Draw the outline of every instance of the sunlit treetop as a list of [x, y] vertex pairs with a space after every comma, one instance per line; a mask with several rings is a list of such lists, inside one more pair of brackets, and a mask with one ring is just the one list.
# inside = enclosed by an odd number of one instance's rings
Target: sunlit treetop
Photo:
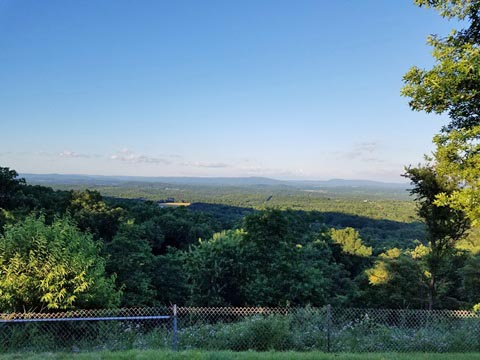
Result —
[[439, 12], [443, 17], [450, 18], [455, 18], [464, 19], [471, 16], [472, 12], [474, 12], [476, 8], [478, 12], [478, 1], [474, 0], [415, 0], [414, 4], [420, 7], [433, 8]]
[[478, 0], [465, 1], [449, 0], [416, 0], [416, 5], [435, 8], [443, 17], [465, 20], [468, 25], [463, 29], [454, 31], [446, 37], [442, 38], [437, 35], [428, 36], [427, 42], [433, 49], [434, 66], [428, 70], [414, 66], [404, 76], [405, 85], [402, 90], [402, 95], [410, 98], [409, 106], [414, 110], [440, 114], [447, 113], [450, 118], [450, 123], [442, 129], [446, 132], [458, 129], [471, 128], [480, 122], [480, 22], [479, 18], [480, 4]]

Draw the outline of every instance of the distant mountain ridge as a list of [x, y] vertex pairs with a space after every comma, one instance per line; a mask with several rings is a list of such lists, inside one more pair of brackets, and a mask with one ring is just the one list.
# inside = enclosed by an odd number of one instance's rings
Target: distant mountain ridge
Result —
[[154, 177], [132, 176], [116, 176], [61, 174], [34, 174], [24, 173], [19, 175], [24, 178], [29, 182], [40, 184], [60, 184], [64, 185], [75, 184], [110, 185], [114, 186], [131, 182], [156, 183], [185, 185], [226, 186], [289, 186], [301, 188], [320, 188], [324, 187], [363, 188], [402, 189], [406, 189], [409, 187], [407, 183], [393, 183], [369, 180], [351, 180], [341, 179], [319, 180], [281, 180], [264, 177]]
[[311, 181], [307, 180], [291, 181], [291, 183], [300, 184], [306, 186], [311, 185], [309, 186], [332, 187], [361, 187], [384, 188], [388, 188], [397, 189], [402, 188], [406, 189], [408, 187], [408, 183], [393, 183], [385, 182], [370, 180], [358, 180], [336, 179], [329, 179], [331, 180], [319, 181]]

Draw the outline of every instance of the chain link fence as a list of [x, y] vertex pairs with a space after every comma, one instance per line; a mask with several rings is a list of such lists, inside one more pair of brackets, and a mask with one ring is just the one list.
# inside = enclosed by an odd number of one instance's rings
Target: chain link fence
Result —
[[172, 348], [172, 311], [170, 307], [163, 307], [159, 308], [140, 308], [89, 310], [49, 313], [20, 313], [0, 314], [0, 352], [25, 351], [78, 351], [123, 350], [135, 348]]
[[174, 307], [169, 307], [76, 311], [41, 314], [33, 313], [0, 314], [0, 352], [39, 351], [83, 351], [140, 349], [209, 350], [304, 351], [345, 352], [480, 352], [480, 315], [469, 311], [437, 311], [334, 308], [329, 306], [319, 308], [207, 307]]

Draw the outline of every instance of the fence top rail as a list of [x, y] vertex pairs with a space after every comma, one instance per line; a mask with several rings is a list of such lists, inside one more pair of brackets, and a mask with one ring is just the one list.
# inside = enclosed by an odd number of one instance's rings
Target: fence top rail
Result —
[[[0, 322], [6, 322], [14, 320], [49, 319], [67, 319], [64, 321], [76, 319], [92, 319], [92, 321], [104, 318], [128, 318], [130, 319], [169, 316], [173, 316], [173, 306], [163, 307], [148, 307], [105, 309], [79, 310], [72, 311], [36, 313], [31, 312], [15, 313], [0, 313]], [[178, 316], [193, 315], [222, 316], [237, 316], [270, 315], [282, 315], [293, 314], [297, 312], [302, 311], [314, 313], [319, 312], [326, 312], [327, 307], [211, 307], [191, 307], [181, 306], [176, 308]], [[432, 310], [410, 309], [386, 309], [364, 308], [354, 308], [332, 307], [331, 309], [334, 317], [340, 314], [363, 315], [379, 315], [422, 316], [463, 318], [480, 318], [480, 313], [466, 310]]]
[[[288, 314], [300, 311], [313, 312], [327, 312], [327, 306], [321, 307], [178, 307], [178, 314], [194, 314], [223, 315], [240, 315], [273, 314]], [[367, 314], [374, 313], [378, 314], [421, 315], [440, 316], [463, 317], [471, 317], [475, 318], [480, 317], [480, 313], [468, 310], [438, 310], [416, 309], [394, 309], [372, 308], [357, 308], [335, 307], [331, 306], [331, 310], [336, 313], [362, 313]]]
[[[218, 315], [230, 315], [237, 316], [269, 314], [287, 314], [296, 311], [301, 308], [273, 307], [178, 307], [177, 310], [178, 314], [195, 314]], [[314, 311], [312, 307], [312, 311]]]
[[343, 313], [371, 314], [390, 315], [396, 314], [401, 315], [407, 315], [430, 316], [464, 318], [480, 318], [480, 313], [468, 310], [450, 310], [446, 309], [438, 310], [416, 309], [393, 309], [371, 308], [350, 308], [332, 307], [332, 311], [338, 313], [338, 312]]
[[0, 323], [21, 323], [44, 322], [56, 322], [69, 321], [67, 322], [74, 321], [121, 321], [130, 320], [128, 321], [137, 320], [151, 320], [170, 319], [172, 316], [137, 316], [115, 317], [94, 317], [60, 318], [40, 318], [22, 319], [0, 320]]
[[0, 321], [22, 320], [27, 319], [54, 319], [93, 318], [126, 317], [130, 318], [135, 317], [162, 316], [166, 316], [171, 314], [171, 307], [161, 307], [155, 308], [139, 307], [137, 308], [128, 308], [106, 309], [77, 310], [73, 311], [49, 312], [42, 312], [36, 313], [34, 312], [0, 313]]

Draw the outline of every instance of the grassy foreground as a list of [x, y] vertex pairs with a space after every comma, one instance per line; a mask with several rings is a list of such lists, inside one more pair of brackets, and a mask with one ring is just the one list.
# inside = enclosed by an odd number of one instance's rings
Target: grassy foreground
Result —
[[26, 359], [30, 360], [37, 359], [62, 359], [91, 360], [96, 359], [115, 360], [119, 359], [124, 360], [130, 359], [149, 360], [178, 360], [182, 359], [205, 360], [225, 360], [229, 359], [240, 360], [252, 359], [255, 360], [285, 360], [289, 359], [310, 360], [392, 360], [451, 360], [469, 360], [480, 359], [480, 353], [471, 353], [463, 354], [457, 353], [445, 354], [423, 353], [415, 353], [399, 354], [395, 353], [367, 354], [328, 354], [317, 352], [302, 353], [294, 352], [240, 352], [218, 351], [207, 352], [197, 351], [186, 351], [178, 352], [149, 350], [145, 351], [137, 350], [131, 350], [122, 352], [99, 352], [72, 354], [73, 353], [28, 353], [6, 354], [0, 355], [0, 360]]

